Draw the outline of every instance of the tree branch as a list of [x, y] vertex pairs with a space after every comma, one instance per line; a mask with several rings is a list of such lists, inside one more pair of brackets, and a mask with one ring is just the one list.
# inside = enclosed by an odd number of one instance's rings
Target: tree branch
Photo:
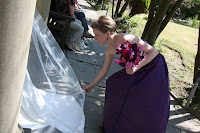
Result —
[[200, 70], [197, 69], [200, 69], [200, 22], [199, 24], [199, 33], [198, 42], [198, 46], [197, 53], [195, 57], [195, 63], [194, 67], [195, 65], [194, 74], [193, 82], [195, 82], [195, 80], [196, 80], [199, 75], [200, 77]]
[[156, 39], [158, 37], [165, 27], [170, 20], [173, 16], [176, 11], [180, 6], [181, 4], [184, 0], [178, 0], [175, 4], [171, 9], [169, 13], [167, 15], [163, 21], [161, 25], [158, 33]]
[[149, 11], [148, 20], [145, 26], [145, 29], [144, 30], [141, 38], [145, 40], [145, 37], [151, 23], [153, 19], [154, 15], [155, 4], [156, 0], [151, 0], [150, 7], [149, 6]]
[[118, 14], [118, 17], [121, 17], [128, 5], [130, 1], [131, 0], [127, 0], [125, 4], [124, 4], [122, 8]]
[[119, 10], [122, 0], [118, 0], [115, 12], [114, 17], [114, 19], [116, 19], [118, 14]]
[[113, 0], [112, 9], [112, 18], [114, 18], [114, 0]]
[[[158, 9], [155, 15], [155, 16], [152, 21], [147, 32], [149, 33], [145, 36], [146, 41], [150, 43], [152, 46], [155, 42], [155, 40], [157, 36], [159, 30], [164, 17], [166, 14], [166, 12], [172, 0], [162, 0]], [[151, 33], [148, 32], [151, 31]]]

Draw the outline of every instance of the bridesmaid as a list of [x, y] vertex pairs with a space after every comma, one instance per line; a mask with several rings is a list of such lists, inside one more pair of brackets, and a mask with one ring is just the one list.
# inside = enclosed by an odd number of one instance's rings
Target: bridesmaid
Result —
[[130, 68], [126, 68], [126, 67], [109, 77], [106, 82], [105, 106], [104, 109], [104, 121], [103, 126], [104, 133], [165, 133], [166, 127], [168, 121], [169, 113], [169, 84], [168, 71], [166, 63], [164, 57], [153, 47], [146, 42], [136, 36], [132, 34], [120, 33], [116, 33], [116, 24], [114, 20], [110, 17], [106, 16], [100, 16], [98, 20], [93, 22], [91, 26], [95, 35], [94, 39], [101, 45], [108, 44], [105, 53], [105, 59], [104, 64], [102, 68], [99, 72], [95, 79], [87, 86], [82, 89], [88, 92], [91, 90], [105, 77], [108, 72], [117, 49], [118, 44], [122, 44], [128, 41], [131, 45], [136, 43], [138, 47], [142, 47], [146, 55], [145, 59], [140, 61], [136, 67]]

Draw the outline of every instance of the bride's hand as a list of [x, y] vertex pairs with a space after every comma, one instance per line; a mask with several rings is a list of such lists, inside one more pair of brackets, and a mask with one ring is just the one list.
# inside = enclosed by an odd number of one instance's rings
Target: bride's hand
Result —
[[133, 75], [136, 71], [136, 67], [134, 68], [126, 68], [126, 73], [130, 75]]
[[85, 86], [87, 87], [81, 88], [87, 92], [85, 93], [87, 93], [93, 89], [95, 87], [93, 85], [89, 84], [90, 85]]

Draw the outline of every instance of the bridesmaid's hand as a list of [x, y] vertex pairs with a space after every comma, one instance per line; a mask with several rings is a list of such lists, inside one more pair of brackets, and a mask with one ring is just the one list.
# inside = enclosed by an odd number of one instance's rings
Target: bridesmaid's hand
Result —
[[136, 71], [136, 67], [132, 68], [126, 68], [126, 73], [129, 75], [133, 75]]
[[95, 87], [93, 85], [89, 84], [89, 85], [83, 88], [81, 88], [87, 92], [85, 93], [87, 93], [93, 89]]

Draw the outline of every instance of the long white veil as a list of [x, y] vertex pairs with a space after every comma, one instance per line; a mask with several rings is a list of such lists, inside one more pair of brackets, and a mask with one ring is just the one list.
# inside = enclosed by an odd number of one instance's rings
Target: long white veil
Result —
[[33, 130], [44, 128], [49, 126], [54, 127], [60, 131], [64, 133], [84, 133], [85, 118], [83, 110], [84, 103], [85, 97], [85, 92], [82, 90], [78, 80], [66, 57], [60, 48], [58, 44], [46, 25], [36, 9], [33, 24], [32, 37], [30, 46], [28, 62], [26, 74], [24, 83], [24, 87], [19, 120], [19, 125], [24, 128], [30, 128]]

